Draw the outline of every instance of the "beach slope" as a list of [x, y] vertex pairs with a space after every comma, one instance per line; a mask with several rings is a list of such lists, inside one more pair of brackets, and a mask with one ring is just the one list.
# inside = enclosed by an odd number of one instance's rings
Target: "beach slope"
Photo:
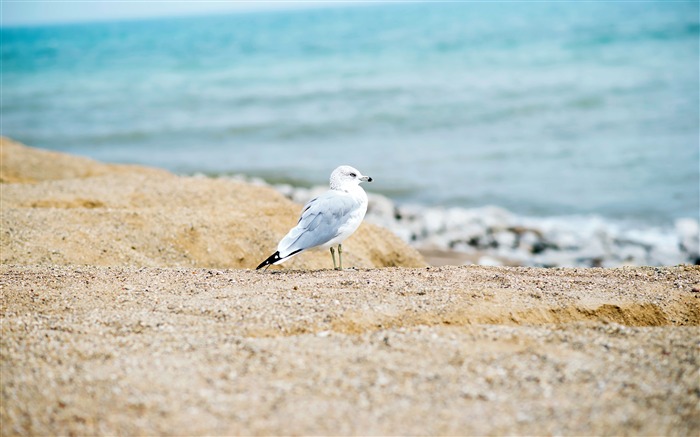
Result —
[[[179, 267], [254, 268], [276, 250], [277, 242], [296, 224], [302, 206], [295, 204], [270, 188], [235, 181], [202, 177], [180, 177], [162, 170], [133, 166], [104, 164], [84, 158], [30, 148], [3, 137], [0, 141], [1, 164], [0, 171], [3, 232], [0, 238], [3, 248], [0, 261], [4, 264], [79, 265], [115, 265]], [[421, 255], [390, 232], [372, 224], [365, 223], [343, 245], [344, 266], [362, 268], [391, 266], [418, 267], [427, 265]], [[283, 267], [295, 269], [315, 269], [333, 267], [329, 251], [309, 251], [285, 263]]]
[[364, 225], [347, 243], [345, 260], [358, 268], [333, 272], [328, 253], [311, 253], [268, 272], [251, 270], [295, 221], [300, 207], [268, 188], [227, 181], [179, 177], [160, 170], [106, 164], [32, 149], [2, 140], [2, 265], [0, 269], [1, 435], [339, 435], [462, 435], [466, 434], [693, 435], [700, 434], [700, 266], [559, 269], [469, 266], [426, 267], [420, 255], [382, 228]]

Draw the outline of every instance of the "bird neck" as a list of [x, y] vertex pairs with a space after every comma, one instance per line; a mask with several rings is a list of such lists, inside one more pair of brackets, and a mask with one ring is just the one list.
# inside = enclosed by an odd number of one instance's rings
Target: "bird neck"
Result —
[[335, 186], [336, 187], [331, 186], [331, 190], [338, 191], [350, 194], [354, 196], [367, 197], [367, 193], [363, 190], [361, 186], [352, 184], [345, 184], [347, 185]]

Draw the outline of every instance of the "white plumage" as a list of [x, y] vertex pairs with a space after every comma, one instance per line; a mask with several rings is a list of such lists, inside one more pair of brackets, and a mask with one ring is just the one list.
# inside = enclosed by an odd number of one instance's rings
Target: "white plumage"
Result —
[[[372, 178], [361, 174], [356, 168], [344, 165], [335, 169], [330, 178], [330, 190], [308, 202], [303, 209], [297, 225], [287, 233], [278, 244], [277, 251], [259, 265], [257, 269], [273, 264], [281, 263], [300, 253], [313, 248], [330, 249], [333, 257], [334, 268], [342, 269], [342, 242], [357, 230], [365, 215], [368, 202], [367, 195], [360, 185], [363, 181], [371, 182]], [[334, 246], [338, 245], [339, 267], [335, 263]]]

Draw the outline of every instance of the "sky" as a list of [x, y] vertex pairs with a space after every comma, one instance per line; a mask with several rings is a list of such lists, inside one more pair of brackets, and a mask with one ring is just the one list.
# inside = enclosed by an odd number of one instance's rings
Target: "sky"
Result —
[[225, 13], [272, 9], [281, 9], [326, 6], [353, 3], [348, 1], [318, 0], [291, 1], [279, 0], [203, 0], [199, 1], [187, 0], [0, 0], [1, 20], [3, 26], [12, 26], [57, 23], [83, 22], [109, 20], [148, 18], [166, 16], [208, 15], [220, 12]]

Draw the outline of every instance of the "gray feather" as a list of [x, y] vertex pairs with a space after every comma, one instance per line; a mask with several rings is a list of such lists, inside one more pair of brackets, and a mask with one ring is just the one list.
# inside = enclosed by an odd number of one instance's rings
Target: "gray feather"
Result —
[[279, 243], [278, 249], [282, 257], [297, 251], [309, 249], [327, 243], [339, 235], [342, 225], [347, 221], [347, 217], [359, 206], [358, 201], [349, 196], [338, 195], [337, 191], [333, 193], [328, 192], [308, 202], [304, 207], [300, 218], [296, 227], [291, 230]]

